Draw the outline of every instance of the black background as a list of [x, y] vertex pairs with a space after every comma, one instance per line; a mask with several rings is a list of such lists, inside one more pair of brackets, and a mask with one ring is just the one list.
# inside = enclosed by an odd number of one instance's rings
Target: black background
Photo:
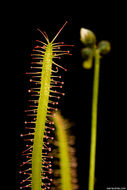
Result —
[[[89, 154], [90, 144], [91, 113], [92, 88], [93, 80], [93, 68], [90, 70], [84, 70], [82, 66], [82, 61], [80, 51], [82, 46], [80, 42], [80, 28], [84, 27], [93, 31], [97, 38], [97, 43], [102, 40], [108, 40], [111, 44], [111, 52], [107, 55], [103, 56], [101, 60], [100, 83], [99, 95], [98, 116], [97, 150], [96, 155], [96, 177], [95, 190], [100, 189], [105, 189], [108, 187], [127, 187], [126, 173], [127, 169], [126, 160], [127, 162], [126, 149], [127, 144], [126, 125], [126, 50], [126, 46], [125, 17], [113, 12], [104, 16], [100, 15], [96, 16], [95, 15], [91, 16], [87, 14], [71, 16], [63, 16], [59, 15], [55, 16], [52, 13], [52, 17], [44, 19], [39, 22], [37, 20], [33, 25], [28, 22], [22, 24], [22, 37], [20, 41], [22, 50], [20, 53], [22, 64], [24, 63], [24, 70], [23, 75], [24, 81], [23, 85], [24, 91], [23, 97], [24, 101], [22, 105], [22, 113], [27, 104], [28, 97], [27, 92], [29, 88], [29, 78], [24, 73], [29, 70], [31, 58], [30, 55], [36, 39], [42, 39], [42, 35], [35, 29], [39, 28], [47, 33], [50, 40], [52, 39], [65, 22], [67, 19], [68, 23], [64, 29], [58, 37], [56, 41], [63, 41], [67, 44], [73, 44], [76, 46], [72, 48], [67, 48], [72, 52], [72, 56], [64, 56], [61, 63], [68, 69], [67, 73], [61, 70], [60, 72], [63, 77], [65, 83], [63, 89], [66, 94], [67, 95], [61, 98], [61, 102], [58, 106], [62, 112], [63, 116], [73, 122], [74, 122], [74, 127], [72, 128], [72, 132], [76, 137], [76, 148], [77, 152], [76, 154], [78, 161], [78, 179], [80, 187], [79, 189], [88, 189]], [[20, 169], [18, 166], [21, 160], [20, 154], [22, 149], [24, 148], [24, 143], [19, 136], [24, 130], [23, 119], [22, 117], [22, 123], [16, 131], [16, 170]], [[19, 177], [17, 173], [17, 183], [18, 185]], [[17, 184], [17, 189], [19, 188]]]

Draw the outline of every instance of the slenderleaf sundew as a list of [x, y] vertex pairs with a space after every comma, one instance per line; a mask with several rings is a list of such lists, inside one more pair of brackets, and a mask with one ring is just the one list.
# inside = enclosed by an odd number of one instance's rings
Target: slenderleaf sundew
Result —
[[38, 30], [43, 36], [47, 42], [43, 42], [39, 40], [35, 41], [39, 44], [35, 46], [31, 55], [32, 57], [32, 62], [31, 71], [26, 73], [31, 76], [30, 82], [34, 85], [29, 91], [31, 95], [30, 103], [29, 107], [25, 112], [29, 119], [25, 121], [25, 128], [31, 132], [21, 135], [27, 143], [26, 148], [22, 153], [24, 157], [25, 155], [24, 161], [21, 165], [22, 169], [19, 173], [24, 174], [24, 179], [19, 183], [21, 184], [20, 189], [26, 189], [26, 188], [34, 190], [39, 190], [44, 189], [42, 190], [50, 189], [52, 180], [51, 176], [52, 170], [52, 157], [50, 153], [51, 151], [49, 140], [53, 140], [53, 135], [52, 137], [51, 132], [54, 128], [52, 118], [53, 117], [52, 112], [57, 110], [57, 105], [61, 95], [65, 95], [61, 90], [63, 83], [63, 81], [61, 81], [61, 77], [58, 73], [59, 69], [67, 70], [64, 67], [56, 63], [56, 60], [60, 58], [61, 55], [70, 55], [70, 52], [61, 50], [61, 47], [68, 46], [74, 46], [72, 45], [66, 45], [62, 42], [54, 43], [57, 37], [67, 23], [66, 21], [65, 23], [50, 43], [47, 34], [39, 29]]

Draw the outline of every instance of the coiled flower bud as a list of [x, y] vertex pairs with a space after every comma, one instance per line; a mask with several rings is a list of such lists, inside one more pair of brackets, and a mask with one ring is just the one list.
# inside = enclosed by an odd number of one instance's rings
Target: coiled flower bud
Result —
[[96, 43], [96, 38], [93, 32], [87, 29], [83, 28], [81, 28], [80, 31], [80, 39], [82, 43], [86, 46], [90, 47], [94, 47]]
[[91, 69], [92, 68], [93, 56], [93, 49], [89, 48], [84, 48], [81, 50], [81, 54], [84, 61], [83, 62], [83, 67], [86, 69]]
[[108, 54], [109, 53], [111, 49], [111, 45], [110, 42], [106, 41], [101, 41], [98, 45], [98, 50], [99, 50], [101, 54]]

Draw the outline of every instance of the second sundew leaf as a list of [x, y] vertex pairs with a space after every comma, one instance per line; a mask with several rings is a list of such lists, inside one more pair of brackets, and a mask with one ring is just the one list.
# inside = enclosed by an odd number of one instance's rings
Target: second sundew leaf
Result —
[[[71, 145], [74, 144], [74, 137], [69, 134], [67, 130], [68, 122], [63, 118], [59, 112], [56, 112], [56, 116], [53, 119], [55, 124], [56, 130], [56, 137], [58, 145], [59, 159], [59, 164], [60, 184], [60, 189], [63, 190], [71, 190], [78, 189], [77, 180], [77, 174], [76, 170], [77, 164], [76, 159], [74, 154], [75, 152], [75, 148]], [[70, 144], [69, 142], [70, 140]], [[73, 140], [73, 144], [72, 142]]]

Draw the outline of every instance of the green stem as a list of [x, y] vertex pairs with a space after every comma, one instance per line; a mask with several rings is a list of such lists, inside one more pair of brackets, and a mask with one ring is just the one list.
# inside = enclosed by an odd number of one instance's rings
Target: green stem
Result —
[[96, 147], [97, 131], [97, 114], [98, 108], [97, 110], [98, 105], [98, 101], [99, 87], [99, 80], [100, 64], [100, 55], [98, 50], [95, 50], [95, 59], [94, 72], [93, 87], [93, 91], [92, 114], [91, 132], [91, 139], [90, 156], [90, 161], [89, 178], [89, 185], [88, 189], [90, 190], [94, 190], [95, 178], [95, 168], [96, 152]]

